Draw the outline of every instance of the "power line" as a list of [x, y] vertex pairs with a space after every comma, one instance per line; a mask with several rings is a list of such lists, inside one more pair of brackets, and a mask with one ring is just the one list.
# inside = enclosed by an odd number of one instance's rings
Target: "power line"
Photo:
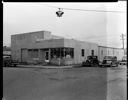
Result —
[[79, 9], [75, 9], [67, 8], [63, 8], [61, 9], [73, 10], [85, 11], [89, 11], [100, 12], [112, 12], [121, 13], [125, 13], [122, 11], [111, 11], [99, 10], [91, 10]]
[[45, 4], [45, 6], [46, 6], [59, 9], [72, 10], [84, 11], [88, 11], [99, 12], [107, 12], [120, 13], [127, 13], [123, 11], [111, 11], [99, 10], [91, 10], [79, 9], [66, 8], [60, 7], [50, 5], [46, 4], [48, 5]]

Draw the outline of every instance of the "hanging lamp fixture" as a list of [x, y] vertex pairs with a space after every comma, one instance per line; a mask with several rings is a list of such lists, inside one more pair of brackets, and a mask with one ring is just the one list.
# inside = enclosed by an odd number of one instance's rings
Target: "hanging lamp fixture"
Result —
[[61, 16], [65, 13], [61, 10], [61, 8], [58, 9], [60, 10], [56, 12], [57, 17], [63, 17]]

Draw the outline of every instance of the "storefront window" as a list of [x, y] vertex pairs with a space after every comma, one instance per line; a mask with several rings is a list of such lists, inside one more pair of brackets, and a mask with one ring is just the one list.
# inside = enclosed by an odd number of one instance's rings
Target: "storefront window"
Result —
[[65, 48], [65, 57], [68, 58], [73, 58], [74, 56], [74, 49], [72, 48]]
[[29, 48], [28, 53], [29, 57], [34, 58], [38, 58], [38, 49], [32, 49], [34, 50], [30, 49]]
[[34, 49], [36, 50], [33, 50], [33, 58], [38, 58], [38, 49]]
[[64, 56], [64, 48], [61, 48], [61, 52], [60, 50], [61, 54], [62, 59]]
[[74, 57], [74, 49], [72, 48], [51, 48], [51, 58], [61, 58], [65, 57], [72, 58]]

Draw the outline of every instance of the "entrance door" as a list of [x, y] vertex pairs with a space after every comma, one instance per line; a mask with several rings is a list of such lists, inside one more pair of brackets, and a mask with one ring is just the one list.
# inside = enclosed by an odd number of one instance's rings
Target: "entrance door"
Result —
[[21, 49], [21, 62], [26, 62], [27, 60], [27, 49], [23, 48], [25, 49]]
[[45, 60], [49, 60], [49, 51], [46, 51], [45, 54]]

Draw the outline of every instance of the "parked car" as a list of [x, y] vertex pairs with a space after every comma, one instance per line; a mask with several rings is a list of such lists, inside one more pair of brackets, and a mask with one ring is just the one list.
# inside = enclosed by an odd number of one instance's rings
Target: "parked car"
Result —
[[127, 56], [123, 56], [122, 60], [118, 63], [121, 65], [127, 65]]
[[117, 57], [115, 56], [105, 56], [101, 64], [99, 65], [102, 67], [117, 67], [118, 65]]
[[11, 61], [10, 58], [11, 60], [11, 56], [9, 55], [5, 55], [7, 56], [3, 56], [3, 65], [4, 67], [8, 67], [10, 65]]
[[5, 55], [7, 56], [3, 56], [3, 67], [13, 67], [14, 66], [15, 67], [19, 64], [18, 61], [14, 60], [11, 59], [11, 55]]
[[98, 57], [96, 56], [87, 56], [87, 60], [82, 62], [82, 66], [85, 67], [93, 67], [94, 65], [94, 67], [99, 65]]

